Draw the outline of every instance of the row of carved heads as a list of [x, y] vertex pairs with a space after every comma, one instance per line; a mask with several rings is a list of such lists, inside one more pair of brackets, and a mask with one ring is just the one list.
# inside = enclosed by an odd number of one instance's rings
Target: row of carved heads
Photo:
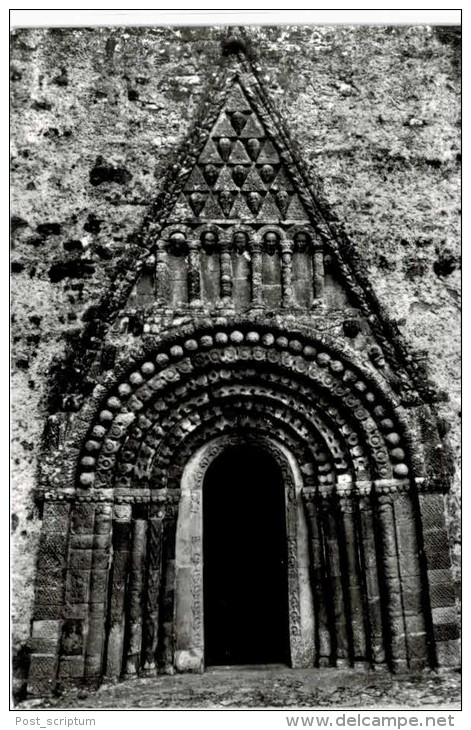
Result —
[[222, 249], [232, 249], [239, 253], [249, 250], [252, 245], [258, 245], [270, 255], [281, 251], [286, 247], [295, 252], [305, 253], [315, 240], [312, 230], [307, 227], [299, 227], [289, 234], [275, 226], [265, 226], [257, 231], [245, 226], [223, 231], [215, 226], [206, 226], [202, 229], [191, 231], [184, 226], [172, 226], [164, 232], [160, 245], [172, 253], [178, 255], [184, 255], [192, 248], [201, 247], [207, 253], [212, 253]]

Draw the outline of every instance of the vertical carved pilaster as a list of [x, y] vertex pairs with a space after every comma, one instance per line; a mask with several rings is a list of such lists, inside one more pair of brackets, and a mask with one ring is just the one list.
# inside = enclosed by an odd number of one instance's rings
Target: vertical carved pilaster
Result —
[[131, 505], [126, 504], [122, 505], [118, 504], [114, 506], [113, 533], [112, 539], [113, 551], [109, 613], [109, 620], [108, 641], [106, 657], [106, 676], [112, 678], [118, 678], [122, 671], [123, 648], [125, 625], [125, 594], [130, 555], [131, 523], [132, 510]]
[[228, 243], [223, 243], [220, 254], [220, 293], [222, 304], [227, 307], [231, 307], [232, 305], [233, 279], [232, 270], [232, 264], [230, 246]]
[[188, 266], [187, 274], [188, 288], [188, 297], [190, 305], [196, 307], [201, 305], [201, 284], [200, 261], [200, 243], [196, 240], [189, 241]]
[[386, 612], [388, 623], [390, 664], [392, 671], [399, 671], [407, 668], [407, 649], [402, 601], [401, 582], [395, 527], [395, 517], [391, 496], [379, 494], [377, 498], [377, 515], [379, 523], [382, 567], [382, 575], [386, 606]]
[[264, 307], [263, 300], [262, 269], [262, 243], [254, 241], [251, 244], [251, 283], [252, 287], [251, 296], [251, 307], [260, 309]]
[[292, 308], [295, 304], [293, 284], [293, 272], [292, 268], [293, 244], [291, 241], [286, 241], [281, 243], [281, 278], [282, 300], [282, 308]]
[[165, 673], [173, 673], [175, 640], [174, 629], [175, 566], [175, 545], [178, 504], [170, 502], [165, 506], [165, 514], [163, 522], [162, 547], [162, 582], [160, 600], [160, 621], [158, 647], [158, 665]]
[[131, 675], [136, 674], [139, 668], [142, 643], [142, 602], [144, 570], [146, 551], [146, 541], [147, 521], [139, 517], [132, 520], [132, 542], [129, 581], [129, 591], [127, 596], [128, 616], [128, 639], [126, 651], [126, 674]]
[[159, 622], [159, 602], [162, 567], [162, 543], [163, 521], [163, 508], [152, 504], [148, 527], [147, 548], [148, 557], [146, 581], [146, 597], [143, 646], [145, 659], [144, 669], [151, 672], [155, 669], [155, 660], [158, 642]]
[[157, 303], [161, 306], [168, 306], [170, 293], [170, 278], [167, 254], [164, 242], [159, 240], [156, 256], [156, 281], [155, 286]]
[[415, 670], [423, 668], [428, 662], [428, 652], [425, 612], [425, 594], [422, 579], [419, 551], [415, 508], [410, 491], [405, 485], [401, 485], [403, 490], [395, 495], [394, 502], [395, 524], [402, 592], [402, 600], [407, 641], [409, 667]]
[[314, 491], [303, 490], [303, 500], [307, 518], [310, 553], [310, 563], [309, 570], [314, 603], [315, 617], [315, 640], [316, 662], [317, 666], [325, 666], [330, 664], [332, 651], [328, 612], [326, 602], [326, 583], [325, 560], [321, 521], [317, 502], [318, 498]]
[[[62, 621], [64, 606], [64, 571], [67, 565], [68, 551], [68, 530], [70, 518], [70, 507], [69, 503], [44, 502], [43, 521], [38, 553], [35, 593], [35, 603], [32, 627], [31, 648], [32, 652], [28, 678], [28, 692], [40, 696], [48, 693], [54, 687], [58, 666], [58, 660], [60, 649]], [[82, 657], [79, 657], [80, 677], [83, 671]]]
[[99, 504], [96, 508], [95, 516], [90, 588], [88, 631], [85, 659], [85, 676], [89, 678], [98, 677], [102, 674], [105, 636], [105, 624], [107, 607], [108, 585], [108, 575], [110, 559], [112, 515], [112, 506], [108, 504]]
[[316, 307], [323, 303], [324, 291], [324, 253], [322, 247], [314, 247], [312, 255], [313, 277], [313, 307]]

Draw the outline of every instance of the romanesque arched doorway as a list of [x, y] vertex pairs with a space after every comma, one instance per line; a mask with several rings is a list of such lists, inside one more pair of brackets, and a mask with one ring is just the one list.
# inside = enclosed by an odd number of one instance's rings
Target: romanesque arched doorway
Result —
[[[30, 676], [37, 691], [56, 682], [97, 682], [106, 677], [180, 671], [204, 671], [206, 661], [225, 659], [205, 653], [205, 610], [217, 612], [216, 603], [205, 605], [203, 490], [214, 461], [231, 448], [257, 448], [277, 463], [285, 501], [286, 609], [279, 579], [268, 581], [280, 591], [278, 633], [284, 636], [271, 660], [285, 657], [292, 667], [356, 666], [387, 667], [394, 671], [451, 662], [456, 655], [456, 627], [443, 499], [449, 477], [430, 402], [431, 392], [390, 322], [384, 321], [361, 266], [356, 274], [349, 258], [353, 246], [315, 195], [307, 173], [291, 150], [288, 135], [249, 66], [224, 67], [209, 96], [203, 126], [190, 136], [144, 226], [94, 319], [71, 372], [70, 392], [63, 395], [64, 412], [52, 415], [42, 467], [41, 496], [43, 516], [32, 636], [35, 642]], [[276, 503], [267, 497], [253, 512], [259, 525]], [[244, 661], [268, 660], [267, 652], [246, 645]], [[244, 489], [237, 491], [237, 506], [244, 503]], [[280, 500], [274, 522], [281, 528]]]
[[205, 665], [289, 663], [288, 599], [285, 492], [281, 471], [272, 456], [256, 446], [231, 446], [214, 460], [206, 474], [203, 486], [203, 577]]

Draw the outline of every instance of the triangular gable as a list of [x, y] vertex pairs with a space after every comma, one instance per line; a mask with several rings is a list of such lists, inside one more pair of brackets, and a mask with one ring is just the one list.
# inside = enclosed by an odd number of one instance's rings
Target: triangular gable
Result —
[[[152, 226], [153, 219], [166, 226], [174, 219], [193, 227], [199, 218], [206, 223], [212, 219], [246, 223], [309, 226], [315, 233], [315, 241], [330, 253], [329, 272], [335, 272], [350, 301], [364, 316], [372, 333], [376, 337], [392, 370], [400, 374], [401, 388], [408, 388], [410, 369], [404, 359], [402, 346], [395, 344], [402, 339], [396, 329], [391, 327], [379, 313], [380, 307], [368, 283], [364, 282], [362, 272], [348, 256], [352, 245], [328, 208], [323, 197], [318, 195], [319, 181], [312, 181], [303, 162], [291, 147], [289, 135], [258, 75], [253, 70], [249, 62], [242, 59], [231, 59], [232, 64], [222, 69], [217, 79], [212, 82], [204, 113], [197, 123], [179, 157], [181, 161], [170, 170], [146, 225]], [[141, 247], [136, 249], [136, 258], [144, 255], [146, 235], [143, 230]], [[414, 387], [420, 387], [414, 378]]]

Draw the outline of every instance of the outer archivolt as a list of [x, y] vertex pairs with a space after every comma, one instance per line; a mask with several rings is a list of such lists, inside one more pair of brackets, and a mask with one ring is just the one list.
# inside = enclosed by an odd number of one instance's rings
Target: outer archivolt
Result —
[[[102, 484], [111, 486], [106, 475], [115, 464], [116, 455], [127, 434], [127, 426], [137, 419], [126, 445], [129, 453], [130, 446], [142, 443], [143, 429], [140, 424], [156, 420], [163, 431], [182, 414], [191, 428], [190, 412], [197, 412], [200, 404], [193, 391], [219, 381], [227, 383], [226, 394], [244, 395], [244, 379], [240, 382], [238, 376], [241, 366], [251, 365], [256, 373], [262, 370], [268, 380], [278, 374], [282, 385], [284, 378], [292, 394], [297, 391], [315, 407], [320, 398], [330, 420], [337, 420], [336, 430], [345, 435], [349, 431], [347, 424], [359, 433], [359, 440], [369, 453], [368, 461], [374, 478], [408, 477], [411, 465], [407, 461], [403, 425], [398, 423], [394, 413], [395, 399], [391, 391], [388, 399], [380, 392], [374, 380], [356, 372], [352, 364], [327, 352], [325, 347], [319, 348], [296, 335], [291, 338], [286, 333], [280, 336], [265, 332], [234, 330], [212, 334], [206, 333], [175, 342], [168, 349], [160, 348], [153, 360], [146, 359], [107, 393], [101, 404], [101, 409], [88, 434], [83, 447], [78, 484], [80, 491], [95, 484], [94, 469], [103, 474]], [[272, 391], [268, 397], [277, 402], [276, 387], [271, 381]], [[188, 402], [186, 414], [184, 397], [188, 395], [197, 399]], [[253, 393], [254, 403], [263, 394]], [[282, 408], [283, 398], [278, 399]]]

